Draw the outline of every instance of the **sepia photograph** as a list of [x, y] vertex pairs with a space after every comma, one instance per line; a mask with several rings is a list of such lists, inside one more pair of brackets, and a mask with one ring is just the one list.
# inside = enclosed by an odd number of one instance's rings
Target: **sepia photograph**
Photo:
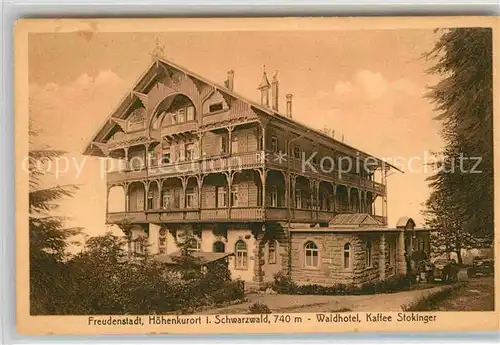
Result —
[[495, 308], [494, 147], [494, 18], [470, 18], [470, 23], [444, 18], [351, 20], [330, 18], [284, 18], [280, 19], [144, 19], [142, 29], [136, 20], [22, 20], [16, 24], [16, 153], [18, 321], [24, 331], [55, 334], [104, 333], [186, 333], [295, 332], [499, 329]]

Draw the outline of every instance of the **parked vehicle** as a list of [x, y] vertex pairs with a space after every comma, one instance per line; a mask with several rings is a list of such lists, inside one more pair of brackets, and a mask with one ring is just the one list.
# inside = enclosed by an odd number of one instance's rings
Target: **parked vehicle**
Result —
[[460, 269], [455, 260], [451, 259], [452, 260], [446, 259], [436, 259], [432, 264], [433, 268], [432, 269], [432, 280], [434, 281], [439, 280], [443, 282], [454, 282], [458, 280], [458, 273]]
[[490, 258], [484, 257], [474, 257], [473, 260], [472, 265], [468, 268], [467, 273], [468, 277], [472, 278], [478, 275], [492, 275], [494, 271], [494, 260]]

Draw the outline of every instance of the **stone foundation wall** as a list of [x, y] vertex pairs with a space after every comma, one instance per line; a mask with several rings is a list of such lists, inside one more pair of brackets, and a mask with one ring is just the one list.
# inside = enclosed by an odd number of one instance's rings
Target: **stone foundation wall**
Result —
[[[359, 233], [355, 234], [333, 233], [302, 233], [292, 232], [291, 249], [291, 254], [292, 268], [291, 275], [293, 280], [298, 284], [304, 285], [309, 284], [331, 285], [343, 283], [347, 285], [351, 284], [358, 285], [369, 282], [377, 282], [380, 278], [379, 255], [387, 255], [387, 252], [380, 254], [380, 241], [381, 233]], [[314, 268], [305, 267], [304, 263], [305, 259], [305, 254], [304, 245], [309, 241], [313, 241], [319, 249], [319, 265]], [[351, 260], [349, 268], [344, 268], [344, 246], [347, 242], [351, 245]], [[372, 244], [372, 255], [371, 266], [367, 267], [366, 257], [365, 252], [366, 244], [369, 239]]]

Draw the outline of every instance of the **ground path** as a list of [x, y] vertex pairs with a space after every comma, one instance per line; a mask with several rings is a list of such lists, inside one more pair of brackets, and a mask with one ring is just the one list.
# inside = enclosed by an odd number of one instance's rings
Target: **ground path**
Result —
[[445, 288], [447, 286], [437, 286], [429, 289], [407, 291], [388, 294], [337, 296], [313, 295], [283, 295], [251, 294], [247, 295], [247, 301], [243, 303], [226, 307], [213, 309], [197, 313], [198, 314], [243, 314], [248, 313], [249, 307], [254, 303], [259, 302], [267, 305], [273, 313], [324, 312], [333, 312], [341, 310], [360, 311], [402, 311], [402, 305], [411, 304], [422, 297]]

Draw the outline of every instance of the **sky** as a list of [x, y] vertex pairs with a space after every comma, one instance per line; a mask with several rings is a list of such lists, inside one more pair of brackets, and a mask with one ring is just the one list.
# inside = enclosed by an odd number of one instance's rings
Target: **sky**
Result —
[[426, 179], [433, 172], [421, 161], [442, 148], [443, 142], [439, 135], [440, 123], [434, 120], [433, 105], [424, 97], [428, 87], [436, 83], [438, 77], [425, 73], [432, 64], [421, 56], [432, 48], [439, 35], [430, 29], [413, 30], [272, 32], [247, 31], [241, 32], [100, 33], [85, 32], [29, 34], [29, 76], [30, 118], [39, 134], [33, 143], [34, 147], [47, 146], [66, 151], [70, 165], [59, 163], [60, 174], [55, 176], [55, 164], [50, 167], [52, 175], [46, 179], [45, 184], [77, 184], [80, 188], [73, 198], [61, 201], [59, 212], [68, 217], [68, 225], [82, 226], [89, 235], [101, 234], [110, 229], [105, 226], [106, 183], [102, 176], [101, 161], [97, 158], [82, 156], [82, 152], [93, 136], [151, 62], [150, 52], [155, 48], [157, 38], [164, 49], [165, 58], [221, 85], [229, 69], [235, 70], [235, 92], [257, 102], [259, 98], [258, 88], [264, 64], [269, 75], [279, 70], [280, 92], [280, 110], [285, 110], [285, 93], [293, 93], [293, 118], [317, 129], [328, 127], [335, 130], [335, 137], [359, 149], [398, 164], [406, 173], [393, 173], [388, 178], [388, 207], [389, 225], [394, 226], [400, 216], [411, 216], [422, 226], [422, 206], [430, 192]]

